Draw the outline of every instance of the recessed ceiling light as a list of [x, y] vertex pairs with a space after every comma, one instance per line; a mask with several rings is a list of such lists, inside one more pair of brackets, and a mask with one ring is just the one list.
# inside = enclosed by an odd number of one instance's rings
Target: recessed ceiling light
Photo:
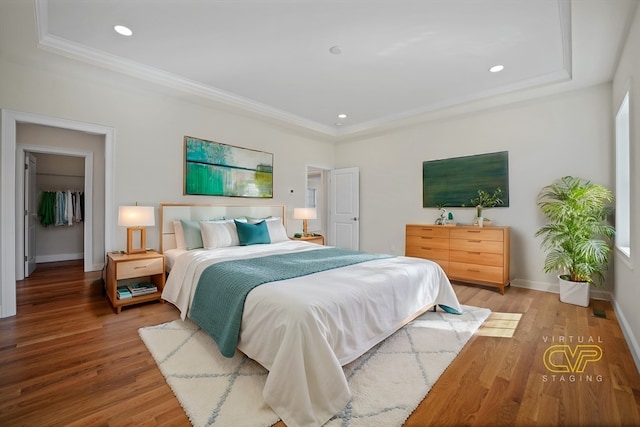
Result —
[[339, 113], [337, 117], [341, 119], [347, 118], [347, 114], [341, 113], [340, 115]]
[[504, 66], [502, 65], [494, 65], [496, 66], [492, 66], [489, 70], [490, 72], [495, 73], [502, 71], [504, 68]]
[[118, 33], [124, 36], [131, 36], [133, 33], [133, 31], [129, 28], [125, 26], [120, 25], [116, 25], [115, 27], [114, 25], [114, 30]]

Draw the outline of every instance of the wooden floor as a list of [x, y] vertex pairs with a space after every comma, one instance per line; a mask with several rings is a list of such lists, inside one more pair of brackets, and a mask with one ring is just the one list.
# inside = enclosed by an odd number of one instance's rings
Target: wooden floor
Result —
[[[178, 317], [178, 311], [170, 304], [153, 303], [126, 308], [117, 316], [103, 296], [100, 272], [83, 274], [79, 261], [40, 265], [29, 279], [19, 282], [17, 290], [18, 316], [0, 319], [0, 426], [189, 426], [188, 420], [137, 333], [138, 328], [170, 321]], [[405, 426], [480, 425], [503, 426], [554, 425], [578, 426], [605, 425], [640, 426], [640, 378], [609, 302], [592, 301], [592, 307], [586, 308], [559, 303], [557, 295], [510, 287], [503, 296], [493, 290], [454, 284], [461, 303], [489, 308], [493, 311], [524, 313], [513, 338], [474, 336], [407, 422]], [[584, 374], [554, 374], [546, 369], [543, 359], [544, 352], [562, 338], [576, 340], [593, 340], [602, 350], [602, 359], [587, 365]], [[593, 305], [606, 311], [606, 319], [593, 317]]]

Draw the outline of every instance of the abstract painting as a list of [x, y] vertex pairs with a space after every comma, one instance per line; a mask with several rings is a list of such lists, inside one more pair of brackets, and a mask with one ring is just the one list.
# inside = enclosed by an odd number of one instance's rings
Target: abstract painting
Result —
[[185, 158], [184, 195], [200, 195], [263, 198], [273, 198], [273, 154], [265, 152], [233, 146], [212, 141], [184, 136]]
[[478, 190], [483, 190], [492, 195], [497, 188], [502, 189], [502, 199], [504, 203], [501, 207], [509, 207], [509, 168], [508, 151], [498, 152], [436, 160], [423, 162], [423, 207], [473, 207], [470, 200], [478, 196]]

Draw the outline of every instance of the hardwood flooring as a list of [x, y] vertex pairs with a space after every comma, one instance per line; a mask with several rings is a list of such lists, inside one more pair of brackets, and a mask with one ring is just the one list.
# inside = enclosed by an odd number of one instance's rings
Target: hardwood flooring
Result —
[[[36, 272], [17, 286], [18, 315], [0, 320], [0, 426], [189, 426], [187, 418], [137, 333], [138, 328], [177, 319], [179, 312], [170, 304], [152, 303], [125, 308], [117, 316], [102, 296], [101, 273], [83, 273], [80, 261], [38, 265]], [[592, 301], [592, 307], [584, 308], [560, 303], [557, 295], [511, 287], [502, 296], [494, 290], [455, 284], [461, 303], [489, 308], [493, 311], [524, 313], [513, 338], [474, 336], [438, 381], [404, 426], [480, 425], [503, 426], [554, 425], [576, 426], [605, 425], [640, 426], [640, 377], [609, 302]], [[545, 368], [544, 351], [561, 340], [586, 340], [590, 338], [602, 349], [602, 358], [587, 365], [584, 373], [554, 374]], [[606, 311], [606, 319], [592, 316], [593, 305]]]

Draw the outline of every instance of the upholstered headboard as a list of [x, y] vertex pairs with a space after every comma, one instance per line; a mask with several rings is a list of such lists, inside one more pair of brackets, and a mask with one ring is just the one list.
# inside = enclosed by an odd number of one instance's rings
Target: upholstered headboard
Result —
[[164, 203], [160, 205], [160, 251], [176, 248], [176, 241], [173, 221], [184, 219], [197, 220], [207, 220], [215, 218], [238, 218], [243, 217], [262, 218], [271, 216], [281, 218], [284, 226], [286, 226], [286, 206], [232, 206], [197, 204], [178, 204]]

